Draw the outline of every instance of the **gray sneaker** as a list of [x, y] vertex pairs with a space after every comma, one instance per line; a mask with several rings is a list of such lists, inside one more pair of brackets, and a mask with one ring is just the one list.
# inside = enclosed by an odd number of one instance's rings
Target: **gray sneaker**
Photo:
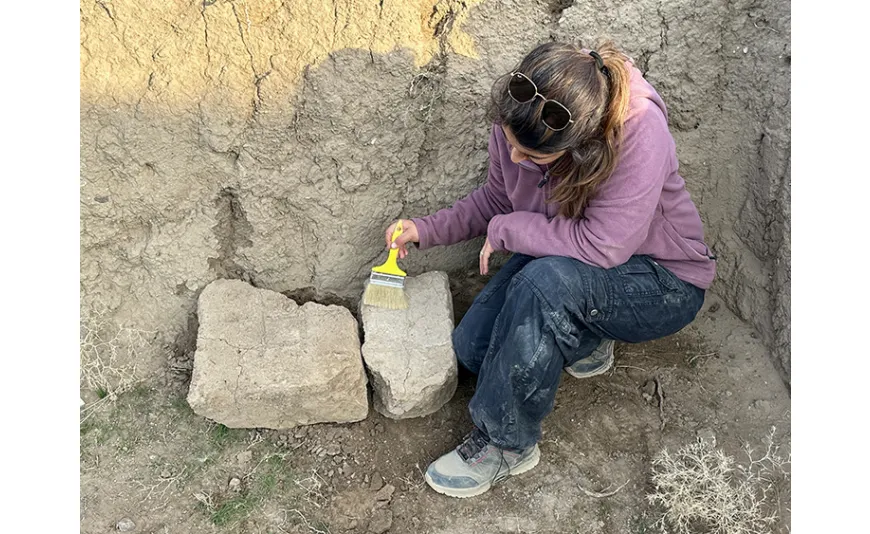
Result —
[[492, 485], [510, 476], [523, 473], [535, 467], [540, 459], [540, 451], [537, 444], [521, 452], [515, 452], [501, 449], [489, 443], [479, 430], [475, 429], [457, 448], [430, 464], [425, 475], [425, 480], [435, 491], [452, 497], [465, 498], [480, 495], [489, 490]]
[[577, 361], [569, 367], [565, 367], [565, 371], [570, 375], [576, 378], [586, 378], [602, 374], [610, 369], [614, 362], [614, 340], [604, 339], [590, 356], [581, 359]]

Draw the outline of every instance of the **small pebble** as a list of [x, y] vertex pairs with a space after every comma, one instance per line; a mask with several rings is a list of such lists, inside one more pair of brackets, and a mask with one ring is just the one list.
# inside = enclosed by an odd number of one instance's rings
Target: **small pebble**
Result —
[[645, 401], [649, 403], [653, 402], [656, 389], [655, 380], [648, 380], [644, 385], [642, 389], [642, 396]]
[[380, 489], [384, 487], [384, 481], [381, 475], [377, 472], [372, 475], [371, 480], [370, 490], [376, 492], [380, 490]]
[[335, 473], [335, 470], [329, 470], [327, 474], [328, 477], [333, 477]]
[[757, 400], [752, 403], [752, 407], [765, 412], [770, 411], [771, 405], [769, 401], [765, 400]]
[[388, 509], [380, 509], [373, 512], [369, 526], [369, 531], [374, 534], [382, 534], [386, 532], [391, 528], [393, 520], [393, 513]]
[[716, 438], [715, 434], [712, 430], [708, 428], [698, 430], [696, 434], [699, 440], [713, 447], [717, 446], [716, 445]]
[[172, 474], [170, 470], [168, 468], [164, 468], [161, 472], [160, 474], [161, 478], [167, 479], [165, 478], [170, 478]]
[[228, 484], [228, 489], [233, 492], [239, 492], [241, 489], [241, 481], [238, 477], [234, 477], [232, 478], [231, 478]]
[[121, 532], [129, 532], [135, 530], [135, 524], [130, 518], [124, 518], [116, 523], [116, 529]]
[[335, 456], [341, 452], [341, 446], [337, 443], [334, 442], [327, 445], [324, 449], [326, 453], [330, 456]]
[[380, 489], [375, 496], [375, 501], [381, 501], [390, 502], [394, 493], [396, 488], [392, 484], [387, 484]]

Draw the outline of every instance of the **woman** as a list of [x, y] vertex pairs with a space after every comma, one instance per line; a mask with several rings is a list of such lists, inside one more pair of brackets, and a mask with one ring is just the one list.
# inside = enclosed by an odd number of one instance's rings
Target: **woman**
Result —
[[516, 69], [494, 83], [491, 107], [494, 124], [489, 143], [490, 166], [487, 183], [453, 206], [429, 216], [403, 221], [405, 232], [391, 245], [390, 239], [395, 223], [386, 230], [387, 245], [399, 248], [399, 257], [407, 256], [407, 243], [414, 242], [421, 249], [458, 242], [487, 234], [480, 256], [480, 272], [487, 275], [492, 252], [514, 253], [478, 296], [452, 336], [459, 363], [479, 377], [469, 408], [475, 427], [459, 446], [430, 465], [424, 478], [434, 490], [455, 497], [477, 496], [505, 477], [527, 471], [538, 464], [541, 422], [552, 409], [562, 370], [577, 378], [596, 376], [613, 366], [613, 340], [634, 343], [657, 339], [679, 331], [696, 317], [715, 274], [715, 259], [703, 241], [702, 221], [679, 174], [674, 142], [668, 128], [665, 104], [630, 60], [608, 43], [591, 51], [553, 42], [533, 49]]

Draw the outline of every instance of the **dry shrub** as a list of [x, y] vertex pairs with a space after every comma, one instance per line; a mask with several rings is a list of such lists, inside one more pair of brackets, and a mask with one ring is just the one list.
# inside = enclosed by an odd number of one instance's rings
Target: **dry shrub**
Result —
[[113, 399], [132, 388], [137, 381], [136, 362], [145, 355], [150, 346], [149, 339], [153, 333], [116, 325], [108, 317], [108, 312], [100, 307], [82, 314], [80, 329], [80, 370], [83, 386], [96, 392], [101, 399], [106, 398]]
[[677, 534], [759, 534], [772, 532], [779, 522], [781, 498], [788, 489], [790, 456], [784, 459], [780, 454], [780, 447], [774, 443], [775, 426], [765, 438], [766, 449], [763, 455], [757, 455], [747, 443], [743, 449], [748, 459], [739, 465], [734, 458], [717, 449], [710, 442], [701, 440], [683, 447], [673, 454], [664, 449], [652, 462], [652, 480], [656, 490], [647, 496], [649, 502], [664, 507], [664, 513], [658, 522], [661, 531]]

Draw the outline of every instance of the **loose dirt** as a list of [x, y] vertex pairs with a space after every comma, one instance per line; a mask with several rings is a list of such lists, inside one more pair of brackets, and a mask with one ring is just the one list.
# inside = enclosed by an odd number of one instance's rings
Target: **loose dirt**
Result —
[[[712, 295], [694, 323], [678, 334], [659, 341], [635, 345], [617, 344], [615, 368], [610, 373], [581, 381], [564, 374], [553, 413], [544, 422], [541, 465], [523, 475], [508, 479], [483, 496], [467, 500], [452, 499], [432, 492], [421, 477], [428, 463], [455, 446], [471, 426], [466, 406], [474, 391], [474, 377], [461, 373], [456, 396], [436, 414], [416, 419], [393, 421], [372, 411], [366, 420], [352, 424], [324, 424], [284, 431], [227, 429], [196, 416], [185, 403], [189, 363], [183, 356], [170, 361], [162, 384], [140, 388], [90, 409], [81, 426], [81, 532], [92, 534], [122, 530], [149, 533], [432, 533], [566, 533], [637, 534], [653, 532], [662, 511], [649, 503], [651, 459], [665, 447], [672, 451], [699, 438], [715, 438], [718, 447], [742, 462], [744, 443], [762, 449], [764, 436], [775, 426], [775, 437], [788, 455], [790, 439], [790, 397], [755, 332], [735, 317]], [[457, 318], [463, 314], [484, 280], [472, 277], [453, 284]], [[789, 495], [786, 487], [779, 500], [781, 520], [771, 532], [787, 532]]]

